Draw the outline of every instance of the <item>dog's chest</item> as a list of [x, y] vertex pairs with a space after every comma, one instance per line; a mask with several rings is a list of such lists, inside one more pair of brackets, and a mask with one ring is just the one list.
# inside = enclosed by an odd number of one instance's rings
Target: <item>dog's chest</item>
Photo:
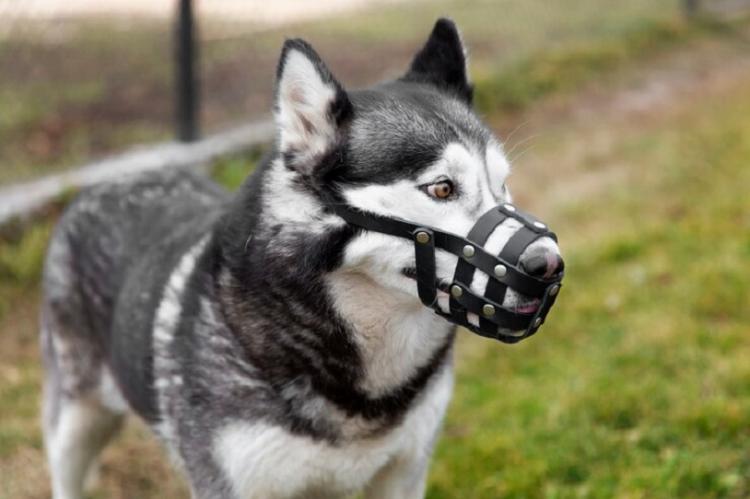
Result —
[[281, 427], [261, 422], [234, 422], [217, 431], [213, 444], [214, 457], [222, 468], [238, 498], [309, 497], [336, 497], [349, 495], [365, 487], [379, 471], [394, 460], [417, 461], [427, 460], [449, 400], [452, 388], [452, 372], [447, 365], [419, 402], [407, 415], [401, 424], [379, 437], [352, 441], [336, 445], [289, 433]]

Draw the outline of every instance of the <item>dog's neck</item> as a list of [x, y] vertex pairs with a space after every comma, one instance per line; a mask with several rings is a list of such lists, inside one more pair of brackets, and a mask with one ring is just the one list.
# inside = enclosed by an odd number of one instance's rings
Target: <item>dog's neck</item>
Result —
[[278, 159], [265, 165], [243, 188], [222, 229], [222, 264], [225, 269], [219, 291], [228, 320], [251, 361], [258, 364], [273, 360], [273, 365], [261, 366], [274, 377], [272, 384], [279, 386], [309, 378], [317, 390], [334, 401], [349, 414], [368, 414], [372, 419], [399, 417], [449, 357], [454, 328], [410, 296], [387, 291], [362, 274], [340, 269], [342, 251], [356, 231], [332, 215], [326, 215], [315, 198], [304, 194]]
[[[420, 303], [416, 297], [401, 292], [383, 288], [361, 272], [338, 270], [320, 275], [325, 285], [325, 291], [336, 313], [343, 322], [359, 352], [363, 372], [357, 387], [371, 397], [378, 397], [407, 382], [422, 367], [429, 363], [437, 351], [445, 345], [454, 328]], [[310, 240], [325, 238], [327, 233], [335, 231], [342, 226], [342, 221], [335, 215], [326, 215], [321, 204], [309, 194], [295, 191], [295, 178], [279, 159], [273, 162], [265, 184], [270, 194], [263, 206], [276, 217], [271, 225], [283, 227], [278, 234], [307, 231]], [[288, 202], [291, 198], [297, 200], [295, 208], [290, 210]]]
[[347, 324], [360, 353], [364, 371], [359, 387], [372, 397], [380, 396], [407, 381], [423, 366], [427, 365], [438, 350], [451, 340], [454, 327], [412, 297], [400, 292], [385, 289], [363, 274], [347, 271], [338, 271], [330, 274], [326, 279], [335, 309]]

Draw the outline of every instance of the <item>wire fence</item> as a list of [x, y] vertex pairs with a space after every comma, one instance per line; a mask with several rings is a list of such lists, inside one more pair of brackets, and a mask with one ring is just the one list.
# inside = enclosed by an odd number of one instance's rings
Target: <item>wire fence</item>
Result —
[[72, 168], [91, 160], [139, 145], [162, 142], [178, 137], [187, 141], [269, 115], [276, 61], [284, 37], [301, 35], [313, 42], [343, 82], [353, 87], [399, 74], [426, 35], [436, 17], [447, 14], [457, 19], [472, 50], [472, 67], [481, 73], [533, 52], [570, 43], [612, 37], [651, 21], [718, 11], [723, 13], [748, 11], [750, 0], [629, 0], [564, 0], [552, 3], [542, 0], [449, 0], [409, 2], [394, 0], [322, 0], [317, 2], [238, 0], [170, 1], [127, 0], [100, 2], [89, 0], [0, 0], [0, 184], [9, 184]]

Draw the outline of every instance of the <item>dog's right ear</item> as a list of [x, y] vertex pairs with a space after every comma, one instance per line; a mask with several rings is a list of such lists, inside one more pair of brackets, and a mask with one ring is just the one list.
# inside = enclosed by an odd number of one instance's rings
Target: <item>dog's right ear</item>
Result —
[[306, 175], [313, 174], [322, 157], [336, 145], [343, 127], [352, 115], [352, 107], [346, 92], [311, 46], [303, 40], [295, 39], [285, 41], [278, 67], [275, 97], [275, 119], [278, 130], [278, 141], [280, 152], [287, 166]]
[[466, 50], [457, 27], [451, 19], [441, 18], [436, 23], [426, 43], [414, 58], [408, 72], [403, 76], [402, 80], [432, 84], [453, 94], [468, 104], [471, 104], [473, 95], [473, 87], [469, 80], [468, 75]]

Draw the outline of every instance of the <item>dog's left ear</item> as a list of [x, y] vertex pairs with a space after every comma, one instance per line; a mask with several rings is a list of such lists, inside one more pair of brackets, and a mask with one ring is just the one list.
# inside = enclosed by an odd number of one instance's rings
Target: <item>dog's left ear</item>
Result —
[[467, 61], [466, 52], [459, 32], [454, 22], [450, 19], [442, 18], [437, 21], [429, 38], [424, 46], [417, 54], [412, 62], [411, 67], [402, 80], [429, 83], [454, 94], [466, 103], [471, 105], [473, 94], [473, 87], [468, 78]]
[[285, 41], [278, 67], [275, 98], [275, 119], [278, 130], [278, 141], [280, 152], [287, 166], [306, 175], [312, 174], [324, 156], [336, 145], [343, 127], [352, 115], [352, 107], [346, 92], [311, 46], [303, 40], [295, 39]]

